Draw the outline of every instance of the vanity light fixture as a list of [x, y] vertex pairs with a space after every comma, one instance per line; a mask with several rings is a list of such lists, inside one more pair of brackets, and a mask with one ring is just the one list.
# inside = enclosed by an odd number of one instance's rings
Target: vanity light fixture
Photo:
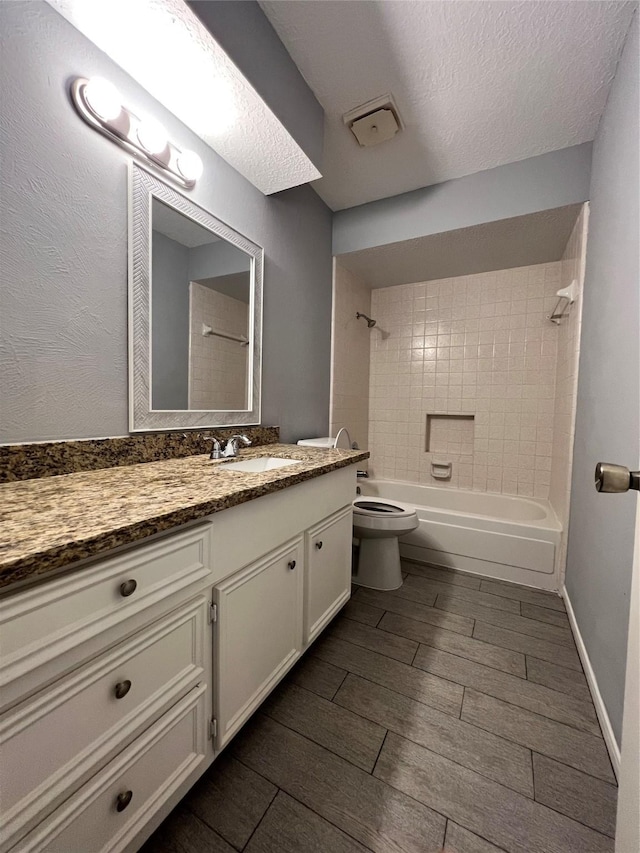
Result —
[[71, 85], [71, 97], [78, 112], [87, 123], [133, 154], [146, 160], [162, 171], [169, 174], [183, 186], [189, 188], [193, 187], [202, 174], [203, 166], [201, 159], [195, 152], [180, 149], [168, 139], [165, 129], [156, 121], [150, 118], [141, 118], [121, 104], [121, 98], [115, 86], [102, 78], [77, 78]]

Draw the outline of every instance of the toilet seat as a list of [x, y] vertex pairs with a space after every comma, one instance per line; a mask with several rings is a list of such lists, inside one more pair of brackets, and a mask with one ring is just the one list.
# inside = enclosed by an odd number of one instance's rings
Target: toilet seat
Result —
[[353, 514], [354, 530], [356, 537], [371, 537], [376, 538], [402, 535], [415, 529], [419, 523], [415, 509], [402, 503], [382, 498], [362, 496], [353, 501]]
[[374, 518], [406, 518], [416, 514], [414, 508], [399, 502], [377, 497], [370, 497], [362, 496], [353, 501], [353, 508], [354, 514]]

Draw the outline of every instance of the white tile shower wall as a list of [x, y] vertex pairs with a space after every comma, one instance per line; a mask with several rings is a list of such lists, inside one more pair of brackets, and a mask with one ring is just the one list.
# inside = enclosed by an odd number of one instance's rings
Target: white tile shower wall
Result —
[[215, 336], [203, 336], [202, 331], [203, 323], [218, 331], [236, 336], [247, 336], [248, 326], [248, 304], [195, 282], [190, 282], [190, 338], [189, 361], [189, 405], [191, 409], [222, 409], [239, 410], [247, 407], [247, 381], [248, 347], [238, 342]]
[[566, 563], [573, 450], [575, 427], [582, 307], [582, 294], [585, 266], [589, 208], [586, 203], [582, 209], [567, 245], [561, 263], [561, 287], [566, 287], [575, 279], [578, 283], [579, 294], [567, 317], [561, 320], [558, 329], [555, 408], [553, 430], [552, 468], [549, 499], [563, 527], [561, 544], [558, 554], [558, 575], [562, 586]]
[[361, 448], [368, 448], [368, 432], [370, 349], [371, 336], [376, 333], [376, 328], [369, 329], [365, 320], [356, 320], [356, 312], [371, 314], [371, 290], [364, 281], [334, 261], [332, 333], [332, 357], [330, 423], [331, 436], [335, 436], [340, 427], [346, 426], [353, 440], [357, 441]]
[[[558, 328], [545, 318], [554, 305], [561, 278], [562, 262], [553, 263], [372, 290], [372, 313], [378, 321], [378, 333], [372, 338], [370, 378], [369, 436], [371, 466], [376, 476], [476, 490], [548, 498], [551, 478]], [[442, 461], [442, 454], [425, 453], [426, 414], [431, 413], [474, 414], [473, 452], [446, 454], [453, 465], [451, 481], [435, 480], [430, 473], [431, 458]]]

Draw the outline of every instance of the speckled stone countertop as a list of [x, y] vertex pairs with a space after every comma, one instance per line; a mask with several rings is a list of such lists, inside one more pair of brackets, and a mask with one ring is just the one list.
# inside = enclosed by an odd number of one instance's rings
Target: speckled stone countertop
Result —
[[111, 549], [136, 542], [151, 535], [271, 493], [366, 459], [370, 455], [364, 451], [329, 450], [271, 443], [267, 446], [242, 449], [239, 460], [267, 455], [302, 460], [299, 464], [261, 473], [221, 471], [228, 460], [212, 461], [205, 455], [27, 480], [0, 485], [0, 588], [4, 591], [9, 585], [44, 578], [50, 572], [73, 562], [97, 556]]

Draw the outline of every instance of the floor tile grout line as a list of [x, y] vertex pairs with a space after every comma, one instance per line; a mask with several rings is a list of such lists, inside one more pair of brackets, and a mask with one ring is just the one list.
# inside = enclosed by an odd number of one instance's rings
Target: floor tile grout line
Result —
[[[562, 642], [545, 638], [535, 637], [535, 635], [527, 634], [514, 628], [505, 628], [499, 625], [493, 627], [500, 627], [506, 630], [510, 630], [523, 636], [532, 637], [536, 639], [543, 639], [556, 645], [563, 646], [567, 644]], [[546, 623], [531, 619], [528, 617], [518, 617], [543, 627], [555, 627], [568, 632], [571, 640], [575, 643], [570, 626], [566, 629]], [[437, 597], [432, 609], [437, 611], [457, 615], [454, 610], [448, 610], [446, 607], [438, 606], [438, 599]], [[480, 621], [492, 626], [493, 623], [474, 617], [461, 617], [464, 618], [472, 618], [476, 621]], [[421, 602], [412, 602], [417, 604], [421, 604], [428, 607], [430, 605], [425, 605]], [[494, 611], [497, 613], [504, 613], [507, 611]], [[518, 616], [514, 613], [511, 613], [512, 616]], [[412, 600], [406, 598], [402, 600]]]
[[[459, 762], [449, 756], [439, 752], [436, 749], [427, 747], [415, 740], [405, 734], [401, 734], [393, 729], [389, 728], [385, 725], [361, 714], [357, 711], [355, 711], [343, 705], [338, 705], [341, 707], [369, 722], [372, 722], [381, 727], [386, 729], [386, 733], [383, 742], [383, 746], [389, 732], [390, 732], [396, 736], [432, 753], [446, 759], [447, 760], [458, 766], [468, 770], [483, 778], [496, 783], [509, 790], [519, 794], [527, 799], [534, 799], [526, 794], [519, 790], [496, 780], [492, 777], [486, 775], [480, 771]], [[469, 721], [461, 719], [461, 716], [456, 717], [452, 715], [447, 715], [469, 727], [478, 729], [480, 731], [493, 736], [494, 737], [516, 746], [530, 753], [532, 752], [530, 748], [509, 739], [501, 735], [484, 729]], [[335, 755], [342, 758], [344, 756], [340, 756], [328, 747], [321, 745], [330, 752]], [[359, 678], [377, 686], [382, 686], [359, 676]], [[439, 709], [434, 708], [431, 706], [425, 705], [425, 707], [431, 708], [434, 710], [439, 711]], [[411, 700], [423, 705], [424, 703], [420, 703], [419, 700]], [[462, 709], [462, 701], [459, 712], [461, 715]], [[376, 765], [378, 760], [382, 747], [381, 748], [376, 761]], [[375, 764], [373, 770], [369, 772], [373, 775], [375, 768]], [[554, 758], [554, 760], [561, 764], [563, 763]], [[279, 724], [288, 727], [286, 724], [281, 723]], [[397, 691], [389, 691], [394, 693]], [[402, 696], [404, 694], [396, 694]], [[403, 697], [407, 699], [411, 697]], [[441, 711], [439, 713], [447, 713]], [[600, 777], [592, 777], [596, 779]], [[388, 690], [390, 688], [384, 688]], [[301, 733], [297, 732], [295, 733], [299, 734]]]
[[[373, 775], [373, 771], [368, 773], [360, 768], [357, 769], [373, 778], [378, 782], [395, 792], [398, 792], [423, 808], [427, 809], [434, 814], [436, 814], [446, 820], [448, 817], [441, 812], [419, 800], [406, 792], [407, 791], [402, 791], [379, 777]], [[345, 829], [339, 826], [331, 820], [318, 812], [306, 803], [293, 795], [286, 788], [280, 787], [278, 788], [291, 797], [304, 806], [325, 820], [345, 834], [362, 844], [366, 849], [370, 849], [359, 839], [354, 836]], [[268, 777], [256, 770], [249, 764], [243, 761], [234, 754], [234, 758], [240, 762], [244, 766], [269, 782], [273, 785], [275, 784]], [[290, 730], [296, 734], [308, 740], [312, 743], [315, 743], [305, 736], [294, 730]], [[333, 756], [337, 755], [325, 747], [320, 745], [320, 747]], [[341, 756], [336, 756], [338, 757], [350, 763]], [[284, 725], [283, 723], [278, 725]], [[417, 744], [415, 745], [419, 746], [421, 745]]]
[[[387, 727], [384, 736], [374, 763], [370, 773], [371, 776], [374, 776], [375, 769], [385, 744], [388, 735], [390, 730]], [[376, 778], [378, 777], [373, 777]]]
[[[306, 739], [317, 746], [324, 749], [328, 752], [342, 759], [352, 766], [366, 773], [372, 774], [372, 770], [368, 770], [329, 746], [316, 740], [309, 734], [304, 734], [297, 729], [273, 716], [267, 711], [262, 711], [263, 715], [277, 724]], [[336, 707], [344, 711], [349, 711], [351, 710], [334, 702]], [[378, 728], [385, 729], [383, 725], [372, 723], [378, 726]], [[368, 719], [357, 714], [364, 720]], [[386, 736], [386, 730], [383, 739], [383, 743]]]
[[[564, 722], [553, 717], [549, 717], [545, 714], [524, 707], [506, 699], [489, 694], [478, 688], [465, 685], [469, 689], [495, 700], [503, 703], [524, 712], [529, 713], [546, 720], [565, 726], [581, 733], [605, 741], [601, 731], [599, 735], [587, 730], [579, 728], [571, 723]], [[567, 696], [567, 694], [559, 694], [562, 696]], [[534, 685], [535, 682], [528, 682]], [[559, 693], [558, 690], [553, 692]], [[552, 688], [546, 688], [552, 690]], [[569, 696], [568, 698], [574, 698]]]
[[181, 800], [170, 814], [173, 814], [180, 805], [197, 821], [205, 826], [219, 838], [220, 838], [233, 849], [240, 853], [244, 848], [239, 848], [213, 827], [205, 820], [193, 811], [188, 804], [184, 804]]
[[[554, 661], [547, 661], [539, 657], [533, 653], [525, 653], [525, 657], [528, 659], [527, 666], [532, 660], [542, 664], [552, 666], [563, 669], [563, 670], [575, 673], [577, 675], [581, 675], [584, 680], [584, 685], [578, 685], [580, 686], [584, 686], [587, 691], [590, 701], [593, 701], [584, 670], [580, 671], [565, 667]], [[552, 690], [556, 688], [548, 688]], [[559, 693], [563, 691], [555, 691]]]
[[276, 790], [267, 807], [245, 843], [242, 847], [240, 851], [244, 851], [249, 844], [259, 827], [262, 823], [266, 816], [269, 812], [278, 794], [281, 790], [279, 786], [275, 786]]
[[[475, 770], [464, 765], [425, 746], [416, 742], [405, 736], [391, 730], [387, 729], [381, 746], [378, 755], [371, 771], [366, 771], [362, 768], [352, 764], [349, 760], [336, 753], [328, 747], [322, 744], [318, 744], [310, 738], [291, 728], [285, 724], [275, 721], [280, 725], [288, 729], [304, 739], [313, 743], [330, 754], [335, 756], [374, 778], [378, 781], [386, 785], [396, 791], [398, 791], [420, 805], [441, 816], [447, 820], [451, 820], [474, 834], [478, 834], [475, 830], [439, 811], [431, 805], [419, 800], [400, 788], [396, 788], [393, 784], [375, 775], [375, 770], [378, 764], [379, 759], [387, 739], [389, 732], [392, 732], [395, 736], [415, 745], [424, 750], [438, 756], [444, 758], [459, 767], [475, 774], [480, 777], [524, 798], [524, 799], [535, 803], [542, 808], [547, 809], [567, 819], [579, 824], [605, 838], [609, 839], [609, 836], [575, 818], [544, 803], [540, 803], [535, 799], [535, 788], [533, 788], [534, 795], [530, 797], [518, 790], [510, 787]], [[353, 838], [357, 841], [362, 844], [360, 840], [351, 835], [343, 828], [339, 826], [329, 819], [315, 810], [306, 803], [300, 800], [293, 795], [285, 788], [276, 785], [273, 781], [256, 770], [249, 764], [247, 764], [234, 754], [234, 758], [246, 767], [257, 774], [276, 787], [277, 789], [274, 799], [277, 794], [278, 790], [282, 790], [286, 794], [294, 799], [337, 828], [337, 829]], [[530, 754], [533, 762], [533, 750], [523, 746]], [[600, 779], [600, 777], [591, 777], [599, 781], [606, 781]], [[592, 775], [580, 770], [585, 775], [591, 776]], [[563, 765], [575, 770], [571, 765]], [[554, 758], [557, 763], [564, 764]], [[544, 753], [537, 753], [540, 754], [544, 756]], [[532, 779], [532, 788], [534, 783]], [[272, 800], [269, 807], [271, 806]]]
[[[582, 733], [591, 735], [593, 737], [598, 737], [603, 740], [602, 731], [598, 723], [600, 734], [596, 735], [589, 731], [578, 727], [570, 723], [565, 722], [557, 719], [553, 717], [549, 717], [536, 711], [532, 711], [529, 709], [522, 706], [501, 698], [485, 692], [476, 687], [470, 687], [468, 688], [498, 701], [501, 701], [512, 706], [544, 718], [545, 719], [550, 720], [559, 724], [560, 725], [566, 725], [566, 726]], [[464, 685], [459, 682], [456, 682], [431, 672], [429, 670], [425, 670], [417, 666], [412, 667], [412, 668], [425, 673], [440, 680], [459, 687], [464, 687], [469, 685]], [[573, 700], [579, 702], [584, 700], [576, 699], [568, 694], [561, 693], [561, 692], [545, 686], [546, 685], [537, 685], [558, 694], [560, 697], [564, 697], [567, 701], [573, 699]], [[387, 657], [379, 653], [365, 647], [358, 646], [357, 644], [351, 643], [347, 640], [344, 640], [340, 638], [341, 642], [345, 642], [358, 648], [363, 648], [373, 654], [380, 654], [380, 657], [387, 659]], [[401, 661], [397, 661], [395, 662], [402, 664], [406, 666], [411, 666]], [[526, 680], [521, 678], [519, 679], [524, 682]], [[534, 682], [528, 682], [531, 684], [537, 684]], [[505, 675], [509, 675], [509, 673], [504, 673]], [[462, 658], [463, 660], [467, 660], [466, 658]], [[334, 666], [338, 666], [338, 664], [334, 664]], [[348, 670], [348, 672], [352, 672], [352, 670]], [[388, 658], [388, 659], [393, 660], [395, 659]], [[344, 664], [343, 666], [339, 668], [344, 668]], [[356, 675], [359, 673], [352, 673]], [[471, 663], [475, 663], [472, 660]], [[423, 702], [422, 704], [428, 704]], [[594, 715], [595, 713], [595, 707], [594, 709]], [[447, 711], [442, 713], [448, 713]], [[595, 719], [594, 722], [598, 722]]]
[[[474, 639], [499, 650], [509, 651], [523, 655], [535, 658], [540, 661], [552, 664], [556, 666], [572, 672], [580, 672], [583, 668], [576, 651], [577, 662], [580, 663], [581, 670], [574, 667], [568, 666], [564, 663], [559, 662], [558, 660], [548, 661], [533, 652], [525, 652], [505, 646], [496, 645], [485, 640], [482, 640], [478, 637], [474, 636], [470, 639]], [[552, 644], [554, 645], [558, 645], [559, 648], [564, 648], [558, 644]], [[499, 627], [497, 626], [493, 626], [489, 625], [489, 627]], [[502, 629], [506, 631], [510, 629]], [[521, 636], [528, 636], [526, 635], [518, 635]], [[539, 638], [531, 638], [534, 639], [541, 639]], [[486, 623], [481, 623], [482, 624], [488, 624]]]
[[[294, 800], [299, 804], [310, 811], [315, 815], [364, 847], [368, 851], [373, 850], [345, 829], [334, 822], [319, 812], [307, 803], [297, 797], [288, 790], [277, 785], [277, 791], [281, 791], [287, 796]], [[259, 776], [266, 781], [273, 785], [274, 783], [267, 777], [249, 764], [239, 758], [234, 753], [234, 758], [247, 769]]]
[[[520, 791], [509, 786], [465, 765], [463, 765], [456, 761], [435, 751], [404, 736], [390, 730], [395, 736], [407, 741], [430, 753], [444, 758], [459, 767], [463, 769], [471, 772], [482, 778], [487, 780], [513, 793], [520, 795], [525, 799], [553, 812], [580, 824], [606, 838], [610, 837], [577, 819], [555, 808], [544, 803], [541, 803], [535, 799], [535, 789], [532, 777], [532, 788], [534, 792], [532, 796], [528, 796]], [[533, 768], [533, 751], [530, 749], [525, 747], [530, 755], [530, 760]], [[438, 811], [435, 808], [427, 803], [422, 803], [434, 811]], [[466, 827], [470, 831], [477, 834], [475, 829]], [[449, 818], [449, 815], [443, 815], [454, 822], [456, 822], [454, 818]], [[386, 783], [388, 784], [395, 788], [395, 786], [391, 783]], [[386, 780], [375, 777], [379, 779], [386, 782]], [[398, 788], [395, 790], [403, 790]], [[437, 813], [443, 814], [441, 811]], [[593, 778], [598, 779], [598, 777], [594, 777]], [[422, 802], [419, 799], [418, 802]], [[465, 824], [459, 824], [463, 826]], [[375, 767], [373, 773], [375, 772]]]
[[[484, 592], [488, 595], [493, 595], [500, 597], [507, 598], [507, 596], [502, 596], [498, 593], [492, 593], [482, 589], [482, 583], [485, 582], [503, 584], [514, 590], [521, 590], [526, 593], [530, 592], [542, 594], [543, 600], [547, 595], [554, 600], [558, 599], [562, 601], [562, 596], [553, 592], [532, 587], [528, 587], [507, 581], [470, 572], [461, 572], [459, 573], [465, 577], [479, 579], [480, 585], [476, 590], [461, 584], [454, 584], [450, 583], [444, 579], [439, 580], [426, 577], [419, 574], [414, 574], [414, 576], [421, 577], [426, 581], [440, 582], [452, 586], [478, 592]], [[433, 568], [445, 572], [448, 570], [429, 564], [403, 558], [401, 562]], [[514, 598], [521, 603], [530, 604], [544, 608], [542, 609], [554, 610], [554, 608], [545, 607], [544, 604], [535, 604], [519, 598]], [[566, 609], [553, 611], [566, 614]]]
[[[378, 626], [374, 626], [366, 625], [374, 630], [378, 630], [384, 633], [414, 642], [418, 643], [418, 646], [423, 645], [469, 661], [495, 670], [507, 674], [526, 680], [526, 676], [522, 676], [509, 670], [502, 669], [489, 663], [481, 662], [457, 652], [452, 652], [446, 649], [441, 648], [423, 640], [416, 640], [412, 637], [408, 637], [406, 634], [402, 634], [384, 627], [380, 627], [378, 622]], [[499, 652], [509, 652], [515, 655], [519, 655], [523, 658], [526, 656], [527, 652], [522, 652], [493, 644], [475, 637], [461, 634], [449, 630], [440, 626], [434, 626], [439, 630], [454, 634], [458, 636], [464, 636], [468, 639], [472, 639]], [[367, 646], [363, 646], [350, 640], [344, 640], [344, 638], [336, 636], [337, 639], [341, 639], [346, 642], [350, 642], [358, 647], [367, 649], [385, 657], [392, 657]], [[430, 624], [428, 623], [423, 623], [408, 616], [392, 613], [391, 615], [401, 616], [401, 617], [420, 624]], [[412, 661], [409, 665], [413, 666], [417, 654], [419, 650], [419, 647], [414, 654]], [[403, 663], [406, 662], [395, 658], [391, 658]], [[474, 628], [471, 630], [475, 631], [475, 622], [479, 620], [474, 620]], [[360, 625], [365, 623], [356, 623]], [[349, 619], [349, 621], [357, 621]], [[569, 667], [563, 667], [569, 669]]]
[[[595, 779], [612, 784], [610, 781], [587, 771], [581, 768], [577, 768], [560, 759], [556, 756], [545, 753], [538, 749], [534, 750], [518, 741], [514, 740], [506, 735], [496, 735], [496, 733], [475, 722], [472, 722], [461, 717], [462, 721], [474, 726], [479, 729], [488, 733], [493, 734], [503, 739], [516, 744], [534, 753], [534, 751], [543, 756], [551, 759], [564, 766], [582, 773]], [[612, 769], [612, 775], [615, 780], [615, 775]], [[581, 733], [589, 735], [589, 732], [583, 732]], [[550, 718], [543, 717], [543, 719], [548, 719]], [[591, 735], [593, 737], [597, 737], [599, 736]], [[603, 737], [598, 739], [603, 740]], [[518, 707], [517, 705], [512, 707]], [[529, 713], [535, 713], [534, 711]], [[536, 716], [542, 716], [541, 714]], [[556, 720], [551, 722], [557, 722]], [[564, 725], [561, 722], [560, 725]], [[582, 731], [581, 729], [576, 731]]]
[[[512, 672], [508, 670], [501, 669], [488, 663], [477, 661], [460, 653], [450, 651], [446, 649], [443, 649], [430, 643], [420, 640], [416, 640], [419, 646], [425, 646], [429, 648], [433, 648], [438, 651], [442, 651], [453, 656], [458, 657], [488, 668], [514, 676], [525, 680], [524, 677]], [[525, 653], [520, 652], [513, 650], [505, 649], [486, 642], [487, 641], [476, 640], [479, 642], [496, 649], [498, 651], [509, 651], [524, 657]], [[405, 639], [414, 639], [412, 638], [406, 637], [406, 635], [400, 634], [394, 631], [391, 631], [385, 628], [377, 628], [386, 633]], [[418, 648], [415, 653], [411, 665], [419, 669], [421, 668], [414, 665], [415, 658], [420, 648]], [[472, 636], [465, 638], [469, 639], [477, 639]], [[411, 617], [403, 617], [407, 619]], [[462, 637], [466, 635], [458, 635]], [[416, 619], [411, 621], [417, 621]], [[455, 633], [454, 631], [449, 633]]]
[[[337, 687], [330, 699], [328, 701], [332, 702], [344, 683], [346, 679], [349, 674], [349, 670], [345, 670], [345, 674], [342, 677], [340, 683]], [[304, 689], [308, 689], [303, 687], [303, 685], [296, 685]], [[313, 693], [315, 691], [307, 691]], [[321, 695], [319, 694], [313, 694], [316, 695]]]
[[[538, 804], [558, 814], [569, 818], [574, 821], [608, 839], [614, 839], [616, 836], [610, 836], [606, 833], [599, 830], [579, 819], [557, 808], [546, 803], [539, 801], [536, 796], [535, 781], [534, 756], [536, 754], [546, 758], [550, 758], [563, 766], [589, 777], [604, 784], [611, 784], [603, 780], [599, 777], [595, 777], [583, 770], [565, 764], [557, 759], [546, 756], [537, 750], [530, 750], [533, 779], [534, 793], [533, 800]], [[617, 790], [617, 785], [612, 785]]]
[[[502, 599], [518, 603], [518, 611], [520, 611], [521, 599], [498, 594], [500, 593], [489, 592], [480, 588], [476, 590], [460, 585], [446, 584], [447, 586], [451, 586], [459, 590], [466, 590], [470, 592], [480, 593], [482, 595], [490, 596], [498, 599]], [[440, 583], [437, 580], [431, 581], [427, 578], [420, 577], [419, 575], [413, 575], [413, 577], [418, 577], [426, 583]], [[564, 609], [556, 611], [554, 608], [545, 608], [544, 605], [537, 604], [536, 606], [543, 607], [543, 609], [553, 610], [554, 612], [567, 613]], [[557, 596], [558, 601], [562, 601], [561, 597]], [[532, 602], [523, 602], [529, 604]], [[531, 590], [536, 592], [539, 590]], [[463, 597], [459, 595], [458, 597]]]
[[[488, 780], [510, 791], [517, 793], [529, 800], [533, 799], [520, 791], [488, 776], [478, 770], [471, 768], [448, 756], [438, 752], [434, 749], [427, 747], [407, 736], [399, 733], [378, 722], [376, 722], [365, 716], [344, 706], [334, 703], [344, 710], [346, 710], [362, 719], [373, 723], [381, 728], [385, 729], [385, 734], [377, 756], [371, 771], [367, 771], [363, 768], [355, 764], [343, 755], [334, 751], [331, 747], [317, 742], [310, 735], [303, 734], [289, 725], [280, 721], [270, 716], [266, 711], [262, 714], [272, 720], [282, 727], [287, 729], [302, 737], [333, 755], [345, 761], [352, 766], [370, 775], [374, 775], [376, 766], [385, 743], [389, 732], [402, 739], [443, 758], [462, 768], [474, 773], [478, 776]], [[492, 734], [495, 737], [512, 743], [531, 753], [531, 749], [494, 733], [488, 731], [488, 734]], [[467, 725], [478, 729], [482, 731], [487, 731], [476, 725], [476, 724], [451, 715], [453, 719], [457, 719]]]
[[[442, 756], [438, 753], [420, 744], [417, 744], [404, 736], [393, 733], [397, 736], [427, 751], [444, 758], [450, 761], [458, 766], [475, 774], [511, 792], [521, 796], [526, 800], [534, 803], [538, 806], [544, 809], [547, 809], [563, 817], [584, 827], [606, 839], [610, 839], [612, 837], [584, 823], [580, 820], [557, 809], [544, 803], [537, 801], [534, 796], [530, 797], [517, 790], [510, 787], [470, 768], [465, 765], [462, 765], [446, 756]], [[446, 819], [466, 828], [470, 832], [477, 834], [477, 830], [470, 827], [456, 820], [441, 812], [437, 814], [442, 814]], [[420, 800], [416, 800], [433, 811], [437, 811], [434, 807]], [[391, 783], [387, 783], [396, 790], [406, 793], [403, 789], [397, 788]], [[383, 779], [379, 777], [374, 777], [382, 781], [387, 782]], [[495, 845], [494, 841], [490, 843]], [[592, 777], [597, 779], [600, 777]], [[531, 753], [533, 751], [527, 750]], [[578, 772], [584, 772], [583, 770]]]

